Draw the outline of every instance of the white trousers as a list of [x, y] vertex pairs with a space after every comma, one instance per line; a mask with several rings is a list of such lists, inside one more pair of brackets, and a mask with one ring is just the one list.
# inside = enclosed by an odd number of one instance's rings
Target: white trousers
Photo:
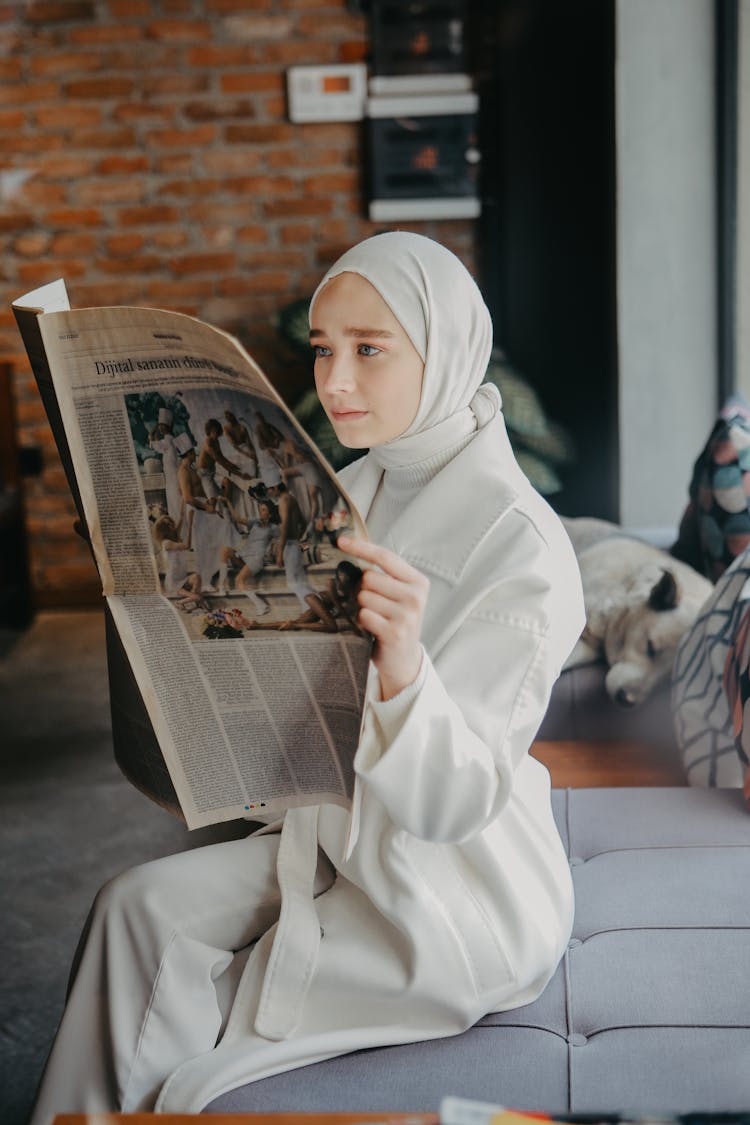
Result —
[[[57, 1112], [151, 1111], [165, 1079], [184, 1061], [212, 1051], [220, 1038], [250, 946], [278, 919], [281, 899], [275, 869], [280, 836], [268, 835], [204, 847], [136, 867], [108, 883], [97, 896], [86, 929], [65, 1011], [42, 1081], [30, 1125], [49, 1125]], [[332, 885], [336, 873], [321, 855], [313, 893], [320, 894]]]

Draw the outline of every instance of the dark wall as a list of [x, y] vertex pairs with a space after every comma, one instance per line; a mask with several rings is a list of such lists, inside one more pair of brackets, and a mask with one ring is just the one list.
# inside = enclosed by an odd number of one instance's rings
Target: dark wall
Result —
[[553, 498], [556, 507], [566, 514], [617, 518], [617, 404], [614, 226], [614, 0], [570, 0], [565, 5], [543, 0], [495, 0], [475, 7], [471, 24], [481, 103], [483, 166], [483, 213], [480, 243], [482, 285], [494, 318], [496, 341], [537, 389], [550, 416], [570, 429], [578, 448], [578, 463], [565, 473], [565, 491]]

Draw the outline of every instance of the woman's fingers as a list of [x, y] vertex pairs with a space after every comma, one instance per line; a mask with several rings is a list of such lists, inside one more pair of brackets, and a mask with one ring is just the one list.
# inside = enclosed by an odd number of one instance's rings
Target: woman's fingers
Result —
[[396, 554], [386, 548], [381, 547], [362, 539], [342, 535], [337, 538], [337, 547], [356, 558], [381, 568], [383, 572], [390, 575], [394, 578], [409, 581], [416, 577], [422, 579], [421, 573], [407, 563]]

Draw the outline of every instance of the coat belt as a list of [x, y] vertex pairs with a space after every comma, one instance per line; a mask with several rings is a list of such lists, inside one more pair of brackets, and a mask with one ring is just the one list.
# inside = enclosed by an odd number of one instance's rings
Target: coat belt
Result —
[[281, 897], [280, 914], [265, 974], [255, 1021], [255, 1031], [263, 1037], [272, 1040], [282, 1040], [291, 1035], [299, 1024], [307, 992], [314, 974], [321, 937], [320, 926], [314, 899], [314, 883], [318, 859], [318, 806], [288, 809], [284, 819], [277, 857], [277, 876]]

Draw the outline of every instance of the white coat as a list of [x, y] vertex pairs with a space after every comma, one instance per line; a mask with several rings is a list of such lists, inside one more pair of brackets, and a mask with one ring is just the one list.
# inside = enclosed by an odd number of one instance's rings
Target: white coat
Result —
[[[432, 582], [423, 626], [424, 663], [407, 708], [400, 699], [369, 706], [356, 759], [355, 821], [347, 855], [347, 813], [333, 806], [298, 811], [285, 862], [302, 885], [313, 831], [339, 876], [317, 899], [290, 891], [272, 955], [273, 928], [258, 942], [246, 967], [223, 1039], [215, 1050], [178, 1068], [164, 1086], [156, 1106], [162, 1111], [198, 1111], [222, 1092], [255, 1079], [358, 1048], [458, 1034], [489, 1011], [512, 1008], [536, 999], [550, 978], [569, 939], [574, 908], [570, 872], [551, 813], [547, 770], [527, 754], [561, 667], [583, 627], [583, 601], [574, 553], [558, 520], [517, 467], [499, 414], [435, 477], [395, 523], [384, 544], [427, 575]], [[355, 502], [371, 490], [374, 465], [366, 458], [342, 472], [342, 482]], [[400, 728], [386, 747], [380, 727], [396, 709]]]
[[[149, 1110], [197, 1113], [223, 1092], [252, 1081], [356, 1049], [458, 1034], [488, 1012], [530, 1003], [548, 983], [569, 938], [574, 908], [569, 867], [551, 814], [547, 770], [527, 754], [560, 668], [583, 627], [583, 601], [575, 558], [559, 521], [522, 475], [511, 452], [499, 414], [425, 487], [394, 524], [384, 543], [425, 573], [431, 582], [423, 629], [424, 659], [416, 684], [384, 703], [373, 680], [356, 762], [354, 813], [330, 805], [287, 811], [282, 830], [185, 853], [125, 873], [106, 888], [94, 909], [84, 951], [32, 1122], [47, 1125], [55, 1111]], [[368, 457], [341, 474], [355, 504], [372, 496], [376, 468]], [[254, 942], [244, 967], [233, 951]]]

